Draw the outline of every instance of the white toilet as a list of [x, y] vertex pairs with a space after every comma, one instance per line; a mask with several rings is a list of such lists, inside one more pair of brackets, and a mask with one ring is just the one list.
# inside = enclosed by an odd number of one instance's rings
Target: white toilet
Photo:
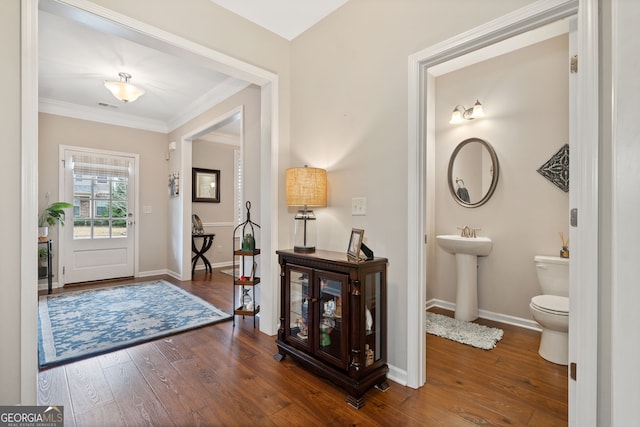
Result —
[[568, 365], [568, 338], [569, 316], [569, 259], [551, 256], [535, 256], [537, 275], [543, 294], [533, 297], [530, 304], [530, 310], [534, 319], [542, 328], [542, 332], [539, 350], [540, 357], [557, 364]]

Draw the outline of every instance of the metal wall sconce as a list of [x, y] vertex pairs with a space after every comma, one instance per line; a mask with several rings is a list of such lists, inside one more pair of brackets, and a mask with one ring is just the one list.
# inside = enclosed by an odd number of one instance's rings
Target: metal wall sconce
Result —
[[455, 107], [452, 113], [451, 118], [449, 123], [454, 124], [458, 124], [463, 122], [466, 120], [472, 120], [484, 116], [482, 104], [477, 100], [473, 107], [468, 108], [468, 109], [461, 105]]

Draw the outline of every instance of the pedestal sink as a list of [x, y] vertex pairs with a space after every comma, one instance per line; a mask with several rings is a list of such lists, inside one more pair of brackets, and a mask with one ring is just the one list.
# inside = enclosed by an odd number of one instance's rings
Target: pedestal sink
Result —
[[463, 237], [456, 235], [438, 235], [436, 239], [440, 247], [451, 254], [455, 255], [457, 279], [456, 301], [455, 318], [466, 321], [471, 321], [478, 318], [477, 277], [477, 256], [488, 256], [492, 248], [492, 241], [487, 237]]

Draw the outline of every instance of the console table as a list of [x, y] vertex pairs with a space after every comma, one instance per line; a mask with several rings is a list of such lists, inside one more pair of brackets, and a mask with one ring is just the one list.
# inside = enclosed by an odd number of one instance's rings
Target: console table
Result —
[[[211, 233], [207, 234], [192, 234], [192, 250], [195, 254], [192, 259], [192, 277], [195, 272], [196, 262], [201, 258], [205, 266], [205, 270], [212, 273], [212, 267], [209, 261], [205, 256], [205, 253], [209, 250], [212, 245], [215, 235], [216, 234]], [[202, 244], [198, 250], [196, 243], [196, 238], [203, 238]]]

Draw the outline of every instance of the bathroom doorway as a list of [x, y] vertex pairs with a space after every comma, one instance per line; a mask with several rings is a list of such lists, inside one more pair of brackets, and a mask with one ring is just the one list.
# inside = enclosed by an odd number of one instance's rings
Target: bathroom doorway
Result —
[[534, 29], [571, 16], [577, 16], [580, 63], [576, 94], [580, 101], [575, 108], [576, 126], [571, 130], [572, 170], [570, 205], [582, 211], [580, 228], [572, 227], [570, 231], [574, 247], [571, 270], [571, 294], [578, 297], [571, 300], [571, 329], [577, 332], [570, 336], [570, 361], [579, 359], [582, 375], [579, 383], [569, 380], [569, 419], [572, 424], [591, 425], [596, 418], [594, 412], [596, 407], [597, 337], [588, 332], [597, 329], [597, 316], [586, 316], [586, 312], [597, 306], [597, 239], [597, 197], [597, 182], [588, 181], [587, 177], [597, 176], [595, 169], [598, 155], [597, 28], [597, 2], [589, 0], [584, 2], [558, 0], [554, 2], [537, 2], [485, 25], [410, 56], [409, 113], [409, 184], [408, 252], [417, 254], [408, 264], [410, 281], [424, 284], [408, 291], [408, 356], [407, 385], [419, 388], [426, 380], [426, 360], [424, 330], [425, 315], [423, 303], [426, 299], [426, 282], [428, 261], [432, 256], [434, 243], [424, 238], [434, 235], [434, 216], [429, 207], [433, 205], [435, 92], [431, 68]]

